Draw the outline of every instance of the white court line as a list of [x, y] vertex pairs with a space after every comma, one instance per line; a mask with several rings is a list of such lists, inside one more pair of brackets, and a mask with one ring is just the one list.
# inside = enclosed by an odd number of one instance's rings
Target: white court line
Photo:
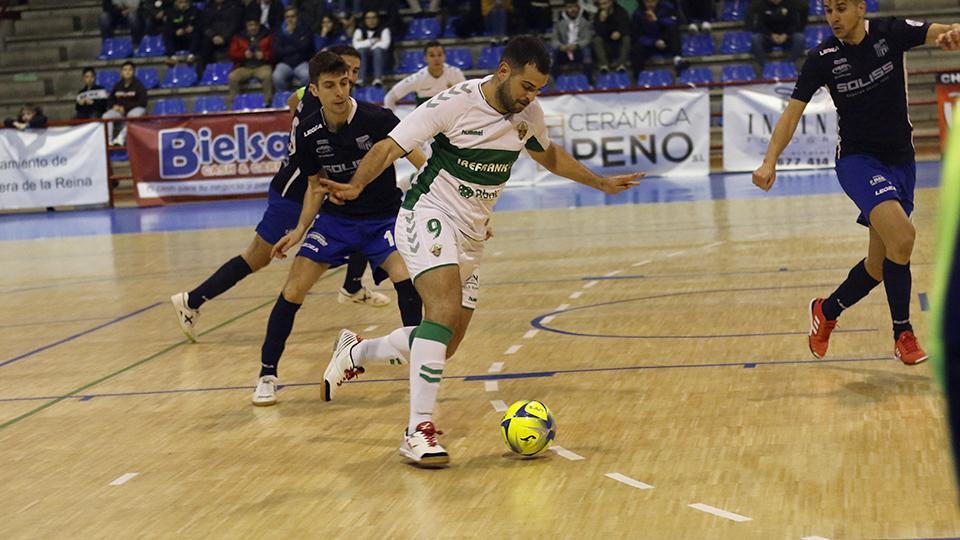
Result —
[[575, 291], [568, 297], [571, 299], [576, 299], [580, 297], [583, 293], [583, 291]]
[[802, 537], [801, 540], [831, 540], [829, 539], [824, 537], [818, 536], [805, 536], [807, 537]]
[[571, 306], [568, 304], [562, 304], [554, 311], [563, 311], [569, 308]]
[[372, 325], [365, 328], [364, 328], [363, 332], [370, 332], [378, 328], [380, 326], [378, 325]]
[[541, 320], [541, 324], [547, 324], [551, 322], [555, 317], [554, 315], [550, 315], [545, 317]]
[[605, 274], [604, 278], [605, 277], [612, 277], [618, 274], [622, 273], [622, 270], [615, 270]]
[[109, 485], [112, 486], [119, 486], [124, 484], [133, 478], [139, 475], [139, 473], [134, 472], [132, 473], [127, 473], [119, 477], [112, 481]]
[[688, 505], [688, 506], [695, 509], [721, 517], [739, 522], [751, 521], [751, 518], [730, 512], [714, 507], [701, 503], [696, 503]]
[[530, 339], [534, 337], [540, 331], [537, 329], [531, 329], [533, 330], [529, 330], [523, 335], [523, 339]]
[[512, 345], [503, 353], [506, 355], [510, 355], [514, 354], [518, 351], [519, 351], [522, 346], [520, 345]]
[[564, 448], [559, 446], [552, 445], [549, 450], [554, 452], [560, 456], [566, 459], [574, 461], [583, 460], [586, 458]]
[[489, 392], [493, 392], [498, 391], [498, 382], [496, 381], [485, 381], [484, 385], [485, 391]]
[[598, 284], [599, 282], [595, 280], [589, 282], [584, 285], [583, 284], [583, 288], [590, 288]]
[[673, 252], [666, 255], [667, 258], [670, 258], [685, 254], [685, 251], [676, 251], [678, 252]]
[[493, 362], [488, 370], [488, 372], [489, 372], [493, 373], [502, 371], [502, 370], [504, 363], [502, 362]]
[[648, 260], [650, 259], [646, 260], [640, 261], [631, 265], [634, 267], [636, 267], [643, 266], [652, 262], [652, 260]]
[[620, 473], [613, 472], [615, 473], [606, 473], [605, 476], [612, 479], [630, 486], [640, 489], [652, 489], [654, 486], [645, 483], [626, 476]]
[[703, 247], [702, 249], [707, 250], [708, 250], [723, 244], [725, 242], [723, 241], [718, 241]]
[[506, 404], [503, 400], [491, 400], [490, 403], [496, 412], [503, 412], [507, 410], [508, 406]]

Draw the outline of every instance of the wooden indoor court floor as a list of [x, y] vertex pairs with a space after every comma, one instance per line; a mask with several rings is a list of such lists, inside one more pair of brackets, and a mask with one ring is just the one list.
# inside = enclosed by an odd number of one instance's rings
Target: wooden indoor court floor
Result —
[[[323, 403], [318, 385], [337, 331], [346, 326], [374, 338], [400, 323], [394, 305], [381, 310], [336, 304], [339, 271], [320, 281], [299, 315], [280, 368], [279, 404], [263, 409], [249, 404], [267, 317], [290, 263], [275, 263], [203, 308], [201, 343], [185, 344], [167, 298], [197, 283], [249, 242], [251, 227], [2, 242], [0, 336], [0, 538], [521, 538], [907, 538], [960, 536], [960, 518], [940, 394], [928, 364], [908, 368], [893, 359], [889, 317], [882, 286], [843, 316], [826, 361], [814, 361], [806, 346], [808, 300], [831, 291], [866, 251], [867, 231], [854, 223], [854, 208], [842, 194], [813, 196], [498, 213], [482, 267], [481, 301], [466, 342], [447, 366], [436, 417], [453, 464], [446, 470], [419, 470], [396, 454], [408, 412], [406, 367], [378, 367], [342, 389], [334, 403]], [[499, 438], [499, 409], [517, 399], [540, 399], [551, 407], [559, 424], [557, 450], [538, 460], [513, 459]], [[921, 297], [931, 286], [936, 189], [919, 189], [912, 315], [922, 342], [929, 343], [929, 324]]]

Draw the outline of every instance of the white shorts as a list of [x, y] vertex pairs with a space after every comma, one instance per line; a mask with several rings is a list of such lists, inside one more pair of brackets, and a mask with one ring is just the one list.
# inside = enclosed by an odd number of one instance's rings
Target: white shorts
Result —
[[413, 211], [400, 209], [397, 219], [395, 233], [397, 248], [402, 257], [413, 280], [425, 271], [442, 266], [451, 265], [458, 265], [462, 284], [462, 307], [475, 310], [479, 295], [479, 264], [484, 248], [484, 242], [470, 238], [462, 233], [444, 213], [435, 210], [421, 209]]

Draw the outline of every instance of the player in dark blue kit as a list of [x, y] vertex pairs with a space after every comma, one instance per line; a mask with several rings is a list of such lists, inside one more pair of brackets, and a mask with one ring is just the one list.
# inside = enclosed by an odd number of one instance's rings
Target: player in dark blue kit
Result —
[[[401, 199], [393, 166], [384, 171], [359, 198], [344, 205], [325, 203], [318, 179], [321, 175], [333, 181], [348, 183], [362, 158], [373, 145], [384, 138], [400, 121], [392, 112], [376, 105], [356, 101], [350, 97], [351, 85], [347, 65], [341, 57], [331, 52], [320, 52], [310, 62], [310, 94], [317, 99], [302, 99], [293, 122], [288, 160], [274, 181], [281, 196], [301, 177], [307, 177], [310, 189], [304, 186], [303, 204], [296, 227], [277, 241], [272, 248], [272, 256], [283, 258], [286, 251], [306, 237], [295, 258], [284, 287], [270, 315], [262, 348], [260, 377], [252, 399], [255, 405], [272, 405], [276, 402], [277, 368], [297, 312], [309, 291], [326, 270], [346, 263], [350, 254], [360, 252], [375, 266], [385, 270], [396, 287], [402, 319], [418, 324], [422, 315], [422, 305], [401, 257], [396, 250], [393, 233]], [[406, 156], [418, 170], [426, 159], [418, 149]], [[349, 373], [346, 380], [357, 374]]]
[[833, 32], [831, 37], [809, 52], [790, 101], [775, 128], [762, 165], [753, 174], [753, 182], [762, 189], [769, 190], [775, 181], [777, 160], [791, 139], [807, 104], [820, 87], [827, 86], [838, 112], [840, 134], [837, 152], [836, 172], [841, 186], [861, 211], [857, 222], [869, 228], [870, 239], [867, 257], [852, 268], [846, 280], [827, 298], [814, 298], [810, 304], [811, 327], [808, 340], [811, 353], [819, 359], [826, 354], [830, 335], [842, 310], [852, 307], [883, 280], [893, 322], [894, 355], [905, 364], [914, 365], [927, 359], [927, 355], [920, 346], [910, 323], [909, 306], [912, 282], [910, 263], [916, 232], [909, 216], [914, 207], [915, 155], [908, 109], [904, 51], [925, 44], [936, 44], [946, 50], [957, 50], [960, 43], [960, 25], [931, 24], [907, 19], [889, 18], [865, 20], [866, 0], [823, 0], [826, 18]]

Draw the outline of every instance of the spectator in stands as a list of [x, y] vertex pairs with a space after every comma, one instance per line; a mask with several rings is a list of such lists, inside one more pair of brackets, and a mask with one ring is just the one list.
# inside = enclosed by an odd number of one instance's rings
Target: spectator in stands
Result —
[[187, 62], [193, 63], [200, 50], [202, 35], [200, 27], [201, 13], [191, 4], [191, 0], [176, 0], [165, 19], [164, 40], [166, 51], [173, 63], [177, 60], [175, 53], [182, 51], [188, 51]]
[[352, 38], [348, 38], [344, 31], [339, 19], [330, 13], [321, 17], [320, 25], [316, 32], [315, 44], [317, 49], [320, 50], [333, 45], [341, 43], [352, 42]]
[[246, 11], [245, 20], [252, 18], [257, 18], [262, 26], [271, 32], [279, 28], [283, 23], [283, 15], [284, 7], [279, 0], [254, 0], [247, 4]]
[[304, 24], [314, 32], [319, 34], [322, 21], [325, 16], [333, 16], [333, 12], [328, 7], [326, 0], [294, 0], [286, 5], [297, 7], [300, 22]]
[[[400, 14], [399, 9], [400, 2], [397, 0], [362, 0], [360, 3], [361, 9], [359, 13], [366, 13], [370, 11], [374, 11], [378, 13], [381, 26], [389, 29], [392, 35], [398, 38], [404, 35], [406, 30], [406, 26]], [[358, 21], [358, 25], [362, 26], [362, 21]]]
[[308, 63], [314, 52], [314, 43], [313, 34], [305, 24], [300, 23], [297, 10], [293, 7], [288, 7], [285, 11], [285, 20], [283, 25], [273, 33], [272, 45], [274, 58], [276, 62], [273, 73], [273, 82], [274, 90], [284, 91], [289, 89], [291, 79], [296, 87], [309, 85], [309, 74]]
[[[410, 10], [415, 14], [421, 14], [424, 10], [421, 5], [420, 0], [407, 0], [408, 5]], [[432, 12], [436, 12], [440, 9], [441, 1], [439, 0], [429, 0], [428, 5], [426, 11]]]
[[378, 12], [370, 10], [365, 12], [362, 27], [357, 29], [353, 36], [353, 46], [361, 53], [361, 63], [359, 79], [357, 84], [362, 86], [368, 70], [372, 63], [373, 86], [382, 86], [382, 80], [387, 55], [389, 54], [391, 45], [391, 33], [389, 28], [381, 25]]
[[631, 63], [636, 74], [645, 68], [648, 57], [652, 55], [672, 56], [675, 69], [678, 73], [690, 65], [680, 56], [681, 50], [680, 25], [685, 23], [682, 14], [674, 4], [667, 0], [644, 0], [643, 4], [633, 15], [631, 19], [631, 30], [632, 44]]
[[612, 0], [599, 0], [597, 13], [594, 20], [595, 36], [593, 46], [600, 72], [604, 73], [608, 71], [610, 65], [609, 58], [614, 57], [616, 69], [620, 71], [626, 71], [630, 52], [630, 17], [626, 10]]
[[143, 0], [140, 5], [140, 14], [144, 22], [146, 35], [157, 35], [162, 33], [164, 29], [168, 12], [173, 8], [174, 0]]
[[[109, 109], [102, 118], [140, 117], [146, 113], [147, 103], [147, 90], [135, 76], [135, 68], [132, 62], [126, 60], [121, 69], [121, 79], [114, 86], [110, 93], [107, 104]], [[110, 122], [108, 126], [108, 136], [113, 145], [124, 146], [126, 138], [126, 124], [121, 122]], [[114, 133], [117, 127], [121, 127], [119, 132], [114, 138]]]
[[273, 95], [271, 62], [272, 58], [272, 38], [265, 28], [260, 24], [259, 16], [249, 14], [246, 22], [245, 31], [233, 37], [229, 53], [236, 66], [228, 75], [229, 86], [228, 101], [232, 104], [236, 96], [239, 92], [240, 84], [252, 78], [261, 81], [265, 102], [270, 103]]
[[754, 0], [748, 11], [747, 28], [753, 32], [752, 41], [752, 52], [756, 62], [763, 66], [767, 60], [767, 53], [775, 46], [779, 46], [788, 51], [791, 60], [797, 62], [804, 54], [805, 37], [803, 31], [807, 15], [807, 9], [799, 9], [796, 3], [785, 0]]
[[582, 8], [577, 0], [564, 0], [563, 10], [559, 21], [555, 24], [552, 39], [552, 45], [554, 49], [554, 74], [561, 72], [571, 65], [586, 72], [589, 77], [592, 73], [592, 56], [590, 47], [593, 42], [594, 31], [591, 22], [586, 19]]
[[105, 88], [96, 83], [96, 73], [93, 67], [85, 67], [82, 72], [83, 87], [78, 92], [75, 105], [75, 118], [80, 119], [101, 118], [106, 111], [109, 94]]
[[553, 23], [553, 11], [548, 0], [515, 0], [513, 4], [515, 11], [515, 19], [518, 23], [520, 33], [526, 33], [543, 34], [548, 32]]
[[42, 108], [30, 103], [26, 103], [21, 108], [17, 119], [10, 118], [4, 119], [4, 127], [9, 128], [14, 128], [19, 130], [32, 129], [39, 129], [47, 127], [48, 119], [43, 113]]
[[209, 0], [206, 4], [202, 16], [202, 35], [200, 47], [200, 54], [202, 61], [197, 70], [202, 71], [202, 65], [216, 62], [227, 58], [232, 37], [241, 30], [243, 9], [233, 0]]
[[[712, 29], [711, 22], [714, 17], [714, 13], [713, 0], [681, 0], [680, 7], [685, 17], [689, 22], [689, 31], [695, 33], [699, 31], [710, 32]], [[697, 22], [700, 22], [700, 27], [697, 26]]]
[[510, 15], [513, 11], [512, 0], [481, 0], [481, 12], [484, 19], [485, 27], [493, 36], [492, 43], [494, 44], [507, 41], [508, 23]]
[[102, 0], [102, 11], [99, 22], [102, 39], [113, 37], [118, 24], [125, 21], [130, 30], [134, 47], [138, 46], [143, 36], [144, 26], [139, 10], [140, 0]]
[[357, 18], [349, 13], [341, 13], [338, 19], [338, 21], [345, 35], [348, 35], [352, 44], [352, 38], [357, 28]]

